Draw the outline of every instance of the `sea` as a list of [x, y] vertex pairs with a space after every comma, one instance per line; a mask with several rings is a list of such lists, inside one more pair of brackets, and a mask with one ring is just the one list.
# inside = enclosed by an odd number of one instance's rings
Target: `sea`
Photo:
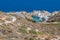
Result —
[[55, 11], [59, 11], [60, 9], [60, 0], [0, 0], [0, 11], [7, 12], [18, 12], [22, 11], [31, 12], [35, 10], [45, 10], [51, 12]]

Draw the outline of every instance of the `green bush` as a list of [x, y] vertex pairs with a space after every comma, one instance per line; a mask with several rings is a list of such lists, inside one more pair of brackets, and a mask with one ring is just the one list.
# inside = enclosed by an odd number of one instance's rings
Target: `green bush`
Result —
[[23, 25], [23, 26], [20, 27], [19, 30], [21, 33], [27, 33], [27, 29], [26, 31], [27, 27]]
[[39, 31], [38, 34], [42, 34], [44, 33]]
[[27, 27], [28, 26], [23, 25], [22, 27], [21, 25], [21, 29], [25, 29], [26, 31]]
[[36, 31], [32, 30], [30, 30], [29, 33], [36, 34], [37, 34]]

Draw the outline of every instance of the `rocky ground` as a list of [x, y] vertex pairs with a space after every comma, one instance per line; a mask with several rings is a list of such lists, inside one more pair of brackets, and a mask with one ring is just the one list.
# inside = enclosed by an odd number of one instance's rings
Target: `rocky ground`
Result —
[[0, 13], [0, 40], [60, 40], [60, 23], [37, 23], [27, 18], [23, 18], [15, 14], [8, 14], [1, 12]]

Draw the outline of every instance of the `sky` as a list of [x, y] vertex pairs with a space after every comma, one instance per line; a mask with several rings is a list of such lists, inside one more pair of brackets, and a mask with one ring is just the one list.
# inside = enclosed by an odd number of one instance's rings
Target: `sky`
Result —
[[50, 12], [56, 11], [60, 10], [60, 0], [0, 0], [0, 11], [9, 12], [11, 12], [16, 11], [14, 12], [21, 11], [25, 11], [30, 12], [34, 10], [46, 10]]

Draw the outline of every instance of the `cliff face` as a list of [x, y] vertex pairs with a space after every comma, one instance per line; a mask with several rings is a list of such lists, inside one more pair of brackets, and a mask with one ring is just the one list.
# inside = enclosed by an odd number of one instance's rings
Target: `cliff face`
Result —
[[[22, 14], [22, 13], [3, 13], [3, 12], [0, 12], [0, 40], [55, 40], [56, 39], [56, 40], [59, 40], [60, 37], [60, 24], [53, 24], [51, 23], [51, 24], [43, 24], [43, 23], [37, 23], [31, 20], [28, 17], [26, 18], [25, 14], [23, 14], [23, 16], [20, 16], [20, 14]], [[19, 14], [19, 15], [16, 15]], [[24, 17], [23, 17], [24, 16]]]

